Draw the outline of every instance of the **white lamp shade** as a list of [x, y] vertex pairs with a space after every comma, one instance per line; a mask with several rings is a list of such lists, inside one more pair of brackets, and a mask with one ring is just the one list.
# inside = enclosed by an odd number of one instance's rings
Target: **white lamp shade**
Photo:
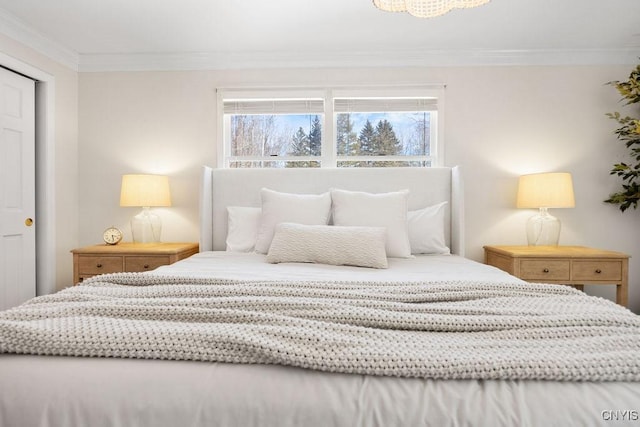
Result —
[[160, 175], [131, 174], [122, 176], [120, 206], [127, 207], [142, 207], [143, 211], [132, 218], [131, 225], [134, 243], [145, 243], [160, 242], [162, 226], [160, 217], [154, 213], [150, 211], [149, 207], [166, 207], [171, 206], [171, 201], [168, 177]]
[[166, 207], [171, 206], [171, 198], [168, 177], [160, 175], [129, 174], [122, 176], [122, 180], [120, 202], [120, 206], [127, 207]]
[[540, 173], [520, 176], [519, 181], [517, 199], [517, 208], [571, 208], [575, 207], [575, 201], [571, 174], [567, 173]]
[[539, 209], [539, 213], [530, 218], [527, 222], [526, 230], [528, 244], [536, 246], [541, 245], [558, 245], [561, 227], [560, 221], [548, 213], [548, 208], [571, 208], [575, 206], [575, 202], [571, 175], [567, 173], [540, 173], [536, 174], [524, 175], [519, 178], [517, 201], [517, 208], [534, 208]]

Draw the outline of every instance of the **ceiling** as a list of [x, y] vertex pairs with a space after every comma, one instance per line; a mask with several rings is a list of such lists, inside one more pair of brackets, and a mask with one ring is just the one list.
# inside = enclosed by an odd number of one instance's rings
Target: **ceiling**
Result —
[[314, 66], [401, 66], [495, 64], [635, 63], [640, 55], [640, 0], [494, 0], [478, 8], [453, 11], [438, 18], [422, 19], [403, 13], [382, 12], [374, 7], [371, 0], [99, 0], [0, 0], [0, 31], [81, 71], [128, 69], [175, 69]]

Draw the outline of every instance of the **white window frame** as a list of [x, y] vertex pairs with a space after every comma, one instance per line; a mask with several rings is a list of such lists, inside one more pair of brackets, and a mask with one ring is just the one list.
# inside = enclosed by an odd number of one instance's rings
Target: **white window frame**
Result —
[[[217, 88], [217, 167], [222, 168], [229, 168], [232, 162], [243, 161], [320, 161], [321, 168], [336, 168], [339, 161], [429, 161], [432, 167], [444, 166], [444, 97], [445, 85], [434, 85], [379, 86], [361, 87], [301, 88], [283, 87], [261, 88]], [[430, 111], [435, 120], [431, 120], [430, 133], [430, 154], [426, 156], [385, 156], [381, 158], [377, 156], [337, 156], [337, 132], [335, 128], [336, 116], [334, 109], [334, 100], [346, 98], [363, 99], [404, 99], [408, 100], [425, 99], [434, 100], [433, 107]], [[324, 99], [321, 156], [278, 156], [277, 158], [248, 156], [235, 157], [231, 156], [230, 126], [230, 118], [225, 116], [225, 101], [235, 100], [240, 101], [265, 100], [281, 100]], [[302, 111], [292, 111], [291, 115], [297, 113]]]

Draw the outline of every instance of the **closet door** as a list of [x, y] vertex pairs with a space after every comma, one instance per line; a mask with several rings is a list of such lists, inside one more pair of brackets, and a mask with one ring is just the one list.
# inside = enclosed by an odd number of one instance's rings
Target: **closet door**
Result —
[[35, 238], [36, 234], [35, 189], [35, 82], [5, 69], [0, 67], [0, 310], [15, 306], [35, 296]]

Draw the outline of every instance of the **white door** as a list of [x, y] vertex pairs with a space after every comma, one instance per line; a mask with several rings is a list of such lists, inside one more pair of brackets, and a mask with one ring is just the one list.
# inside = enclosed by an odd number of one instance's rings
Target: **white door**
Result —
[[35, 228], [35, 85], [34, 81], [0, 67], [0, 310], [15, 306], [35, 296]]

